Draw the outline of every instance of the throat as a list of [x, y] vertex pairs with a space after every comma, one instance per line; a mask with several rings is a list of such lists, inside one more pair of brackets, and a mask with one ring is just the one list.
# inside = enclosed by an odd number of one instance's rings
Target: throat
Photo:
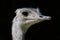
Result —
[[25, 33], [26, 33], [29, 28], [33, 25], [41, 21], [39, 21], [38, 19], [38, 21], [30, 22], [22, 25], [21, 28], [24, 34]]
[[29, 28], [30, 28], [31, 24], [29, 23], [27, 24], [25, 24], [21, 26], [21, 28], [24, 34], [25, 33], [26, 33]]

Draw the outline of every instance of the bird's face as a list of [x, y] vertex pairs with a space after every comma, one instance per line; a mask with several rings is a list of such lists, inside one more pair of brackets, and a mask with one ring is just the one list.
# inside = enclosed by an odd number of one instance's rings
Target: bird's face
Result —
[[38, 9], [34, 9], [24, 8], [22, 9], [18, 9], [17, 12], [18, 19], [19, 17], [21, 21], [22, 20], [24, 24], [28, 24], [29, 23], [33, 24], [46, 20], [50, 20], [52, 18], [49, 16], [45, 16], [40, 13]]

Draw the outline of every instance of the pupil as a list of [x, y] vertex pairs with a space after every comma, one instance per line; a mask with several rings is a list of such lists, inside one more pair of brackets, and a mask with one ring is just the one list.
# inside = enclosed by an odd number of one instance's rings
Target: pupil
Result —
[[24, 12], [22, 13], [24, 16], [28, 16], [28, 12]]

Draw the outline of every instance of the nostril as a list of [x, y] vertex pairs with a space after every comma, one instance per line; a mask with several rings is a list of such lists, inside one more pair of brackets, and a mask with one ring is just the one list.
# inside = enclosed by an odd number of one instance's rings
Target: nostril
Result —
[[42, 18], [44, 16], [39, 16]]

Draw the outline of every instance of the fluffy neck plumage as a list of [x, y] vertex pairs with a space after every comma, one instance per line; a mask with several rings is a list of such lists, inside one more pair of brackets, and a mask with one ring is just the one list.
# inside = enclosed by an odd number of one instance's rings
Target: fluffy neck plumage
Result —
[[12, 36], [13, 40], [22, 40], [23, 33], [21, 29], [20, 24], [19, 22], [14, 22], [12, 26]]
[[31, 24], [29, 23], [30, 24], [26, 24], [22, 25], [22, 21], [18, 20], [14, 20], [16, 19], [12, 20], [14, 21], [12, 27], [12, 36], [13, 40], [22, 40], [24, 35], [22, 34], [25, 34], [28, 29], [29, 28]]

